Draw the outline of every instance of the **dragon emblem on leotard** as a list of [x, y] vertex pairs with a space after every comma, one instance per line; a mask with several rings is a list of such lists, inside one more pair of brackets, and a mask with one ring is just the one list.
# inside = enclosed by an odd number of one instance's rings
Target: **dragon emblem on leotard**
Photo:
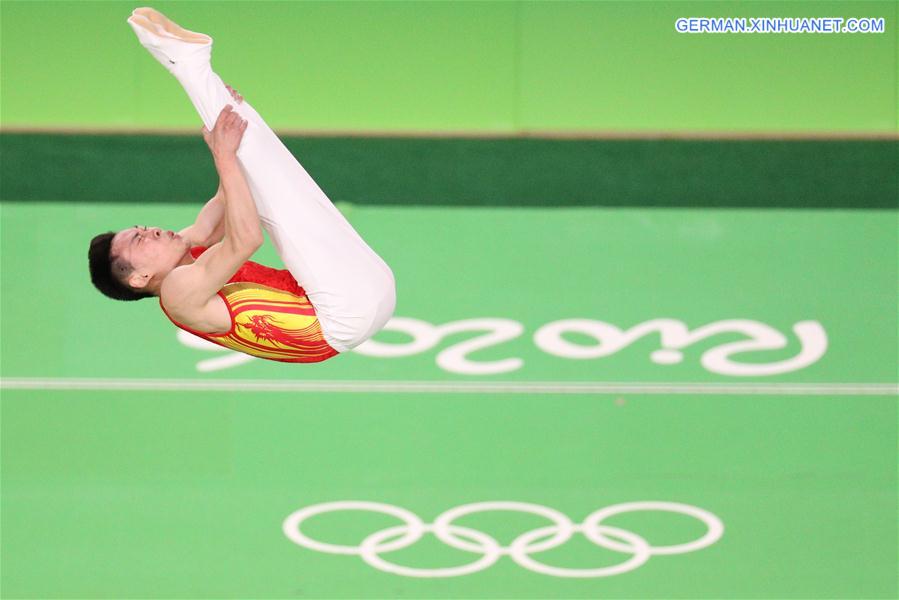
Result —
[[248, 329], [255, 336], [257, 342], [263, 340], [282, 345], [295, 347], [300, 345], [304, 342], [309, 342], [307, 329], [285, 329], [277, 325], [278, 320], [270, 315], [264, 314], [248, 316], [249, 322], [238, 322], [237, 325]]

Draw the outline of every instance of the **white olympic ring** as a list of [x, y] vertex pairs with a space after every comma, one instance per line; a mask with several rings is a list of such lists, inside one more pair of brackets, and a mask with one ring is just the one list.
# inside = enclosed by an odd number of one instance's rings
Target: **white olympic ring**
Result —
[[[648, 501], [621, 503], [596, 510], [585, 518], [582, 524], [576, 524], [559, 511], [537, 504], [512, 501], [491, 501], [466, 504], [448, 510], [438, 516], [432, 524], [426, 524], [415, 514], [403, 508], [388, 504], [366, 501], [335, 501], [308, 506], [289, 515], [282, 524], [283, 533], [296, 544], [325, 553], [358, 555], [371, 566], [385, 572], [412, 577], [449, 577], [471, 574], [488, 568], [503, 555], [508, 555], [519, 565], [534, 572], [559, 577], [602, 577], [620, 574], [635, 569], [643, 564], [653, 555], [679, 554], [701, 549], [713, 544], [723, 535], [724, 525], [718, 517], [708, 511], [686, 504], [662, 501]], [[600, 523], [605, 519], [621, 513], [651, 510], [674, 512], [694, 517], [706, 525], [708, 531], [697, 540], [670, 546], [652, 546], [642, 537], [632, 532]], [[344, 510], [359, 510], [383, 513], [400, 519], [404, 524], [386, 528], [369, 535], [357, 546], [338, 545], [313, 540], [300, 531], [300, 524], [313, 515]], [[426, 533], [432, 533], [445, 544], [463, 551], [484, 554], [481, 558], [471, 563], [455, 567], [426, 569], [397, 565], [382, 558], [379, 554], [405, 548], [417, 542]], [[576, 531], [596, 545], [616, 552], [634, 554], [628, 560], [612, 566], [589, 569], [564, 568], [547, 565], [532, 558], [531, 554], [557, 547], [567, 542]], [[456, 519], [466, 515], [486, 511], [507, 511], [528, 513], [547, 518], [554, 523], [521, 534], [507, 546], [503, 546], [493, 537], [483, 532], [453, 524]]]

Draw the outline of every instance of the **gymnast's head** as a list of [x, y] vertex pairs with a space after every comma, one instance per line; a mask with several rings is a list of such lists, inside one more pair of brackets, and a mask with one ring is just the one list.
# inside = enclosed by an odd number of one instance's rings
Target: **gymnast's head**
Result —
[[88, 255], [91, 279], [95, 287], [106, 296], [118, 300], [128, 301], [157, 296], [163, 279], [177, 266], [191, 262], [190, 242], [172, 231], [163, 230], [157, 227], [136, 226], [116, 232], [111, 231], [97, 235], [91, 241]]

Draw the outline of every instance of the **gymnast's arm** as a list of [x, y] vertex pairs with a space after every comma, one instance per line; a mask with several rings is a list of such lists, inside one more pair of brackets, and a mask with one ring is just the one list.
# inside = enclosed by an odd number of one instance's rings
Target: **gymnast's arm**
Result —
[[[222, 240], [224, 233], [224, 205], [221, 198], [222, 192], [221, 179], [215, 196], [206, 203], [193, 224], [178, 232], [181, 237], [189, 240], [192, 246], [201, 246], [208, 247]], [[242, 103], [243, 99], [241, 95], [229, 85], [225, 85], [237, 103]]]
[[247, 124], [227, 106], [221, 113], [213, 131], [207, 137], [221, 181], [222, 193], [220, 197], [224, 210], [224, 232], [222, 240], [211, 246], [191, 264], [176, 268], [165, 278], [160, 292], [165, 298], [167, 304], [175, 303], [182, 309], [192, 313], [203, 312], [213, 300], [219, 290], [262, 244], [264, 239], [256, 206], [236, 153]]
[[192, 246], [201, 246], [208, 247], [222, 240], [224, 233], [224, 220], [225, 208], [222, 196], [222, 186], [220, 181], [218, 190], [213, 198], [206, 203], [199, 213], [194, 223], [178, 232], [181, 237], [189, 240]]

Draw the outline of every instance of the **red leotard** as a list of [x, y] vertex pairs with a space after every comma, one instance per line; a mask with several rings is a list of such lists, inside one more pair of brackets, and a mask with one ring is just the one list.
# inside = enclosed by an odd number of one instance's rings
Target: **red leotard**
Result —
[[[202, 338], [227, 348], [269, 360], [285, 362], [320, 362], [339, 354], [325, 341], [314, 307], [289, 271], [285, 269], [276, 269], [251, 261], [246, 261], [217, 294], [225, 301], [231, 318], [231, 328], [227, 333], [215, 334], [196, 331], [174, 320], [165, 309], [160, 298], [160, 306], [165, 314], [176, 326]], [[208, 248], [200, 246], [189, 249], [195, 259]]]

